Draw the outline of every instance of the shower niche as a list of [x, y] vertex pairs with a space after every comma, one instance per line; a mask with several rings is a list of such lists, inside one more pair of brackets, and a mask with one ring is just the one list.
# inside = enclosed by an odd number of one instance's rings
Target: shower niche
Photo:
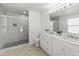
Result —
[[12, 23], [13, 27], [17, 27], [17, 23], [13, 23], [13, 25]]
[[28, 26], [29, 28], [28, 23], [28, 17], [21, 17], [9, 16], [3, 15], [1, 16], [0, 17], [0, 49], [7, 48], [13, 46], [19, 45], [24, 43], [28, 43], [29, 39], [28, 41], [29, 37], [29, 32], [28, 34], [29, 30]]

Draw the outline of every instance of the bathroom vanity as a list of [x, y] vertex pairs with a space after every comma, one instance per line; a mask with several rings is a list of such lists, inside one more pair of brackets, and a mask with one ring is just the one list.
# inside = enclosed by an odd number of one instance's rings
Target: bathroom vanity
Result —
[[43, 50], [51, 56], [79, 56], [79, 39], [77, 38], [78, 39], [72, 38], [70, 38], [66, 36], [60, 35], [62, 36], [60, 36], [56, 34], [51, 34], [46, 32], [40, 35], [40, 45]]

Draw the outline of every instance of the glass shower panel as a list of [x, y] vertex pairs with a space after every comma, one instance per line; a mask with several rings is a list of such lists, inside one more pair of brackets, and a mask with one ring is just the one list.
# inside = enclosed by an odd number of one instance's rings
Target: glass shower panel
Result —
[[22, 40], [23, 35], [21, 31], [20, 32], [21, 26], [20, 19], [19, 18], [7, 17], [7, 32], [8, 38], [7, 43], [16, 42]]
[[6, 33], [4, 30], [6, 30], [5, 25], [4, 27], [4, 23], [5, 19], [4, 18], [6, 17], [0, 16], [0, 49], [2, 49], [5, 43], [7, 38]]

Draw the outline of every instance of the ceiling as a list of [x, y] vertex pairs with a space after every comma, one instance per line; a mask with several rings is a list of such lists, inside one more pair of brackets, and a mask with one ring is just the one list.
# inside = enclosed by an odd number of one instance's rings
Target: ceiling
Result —
[[[55, 10], [57, 7], [57, 9], [61, 7], [61, 6], [65, 6], [63, 5], [67, 3], [0, 3], [0, 6], [6, 11], [14, 12], [15, 13], [22, 14], [27, 11], [30, 10], [32, 10], [40, 12], [44, 12], [51, 13], [51, 17], [59, 17], [65, 15], [76, 13], [78, 13], [79, 11], [79, 4], [77, 3], [72, 5], [72, 7], [67, 8], [63, 10], [58, 11], [60, 10]], [[56, 12], [55, 13], [55, 11], [56, 11]]]
[[5, 11], [9, 11], [17, 13], [22, 13], [28, 10], [32, 10], [40, 12], [48, 12], [55, 9], [55, 8], [64, 4], [65, 3], [1, 3], [0, 5]]

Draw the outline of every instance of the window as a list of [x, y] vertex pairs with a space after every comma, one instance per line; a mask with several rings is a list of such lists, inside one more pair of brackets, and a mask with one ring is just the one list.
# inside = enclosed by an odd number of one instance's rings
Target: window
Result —
[[79, 33], [79, 18], [71, 18], [73, 19], [68, 19], [68, 33]]

